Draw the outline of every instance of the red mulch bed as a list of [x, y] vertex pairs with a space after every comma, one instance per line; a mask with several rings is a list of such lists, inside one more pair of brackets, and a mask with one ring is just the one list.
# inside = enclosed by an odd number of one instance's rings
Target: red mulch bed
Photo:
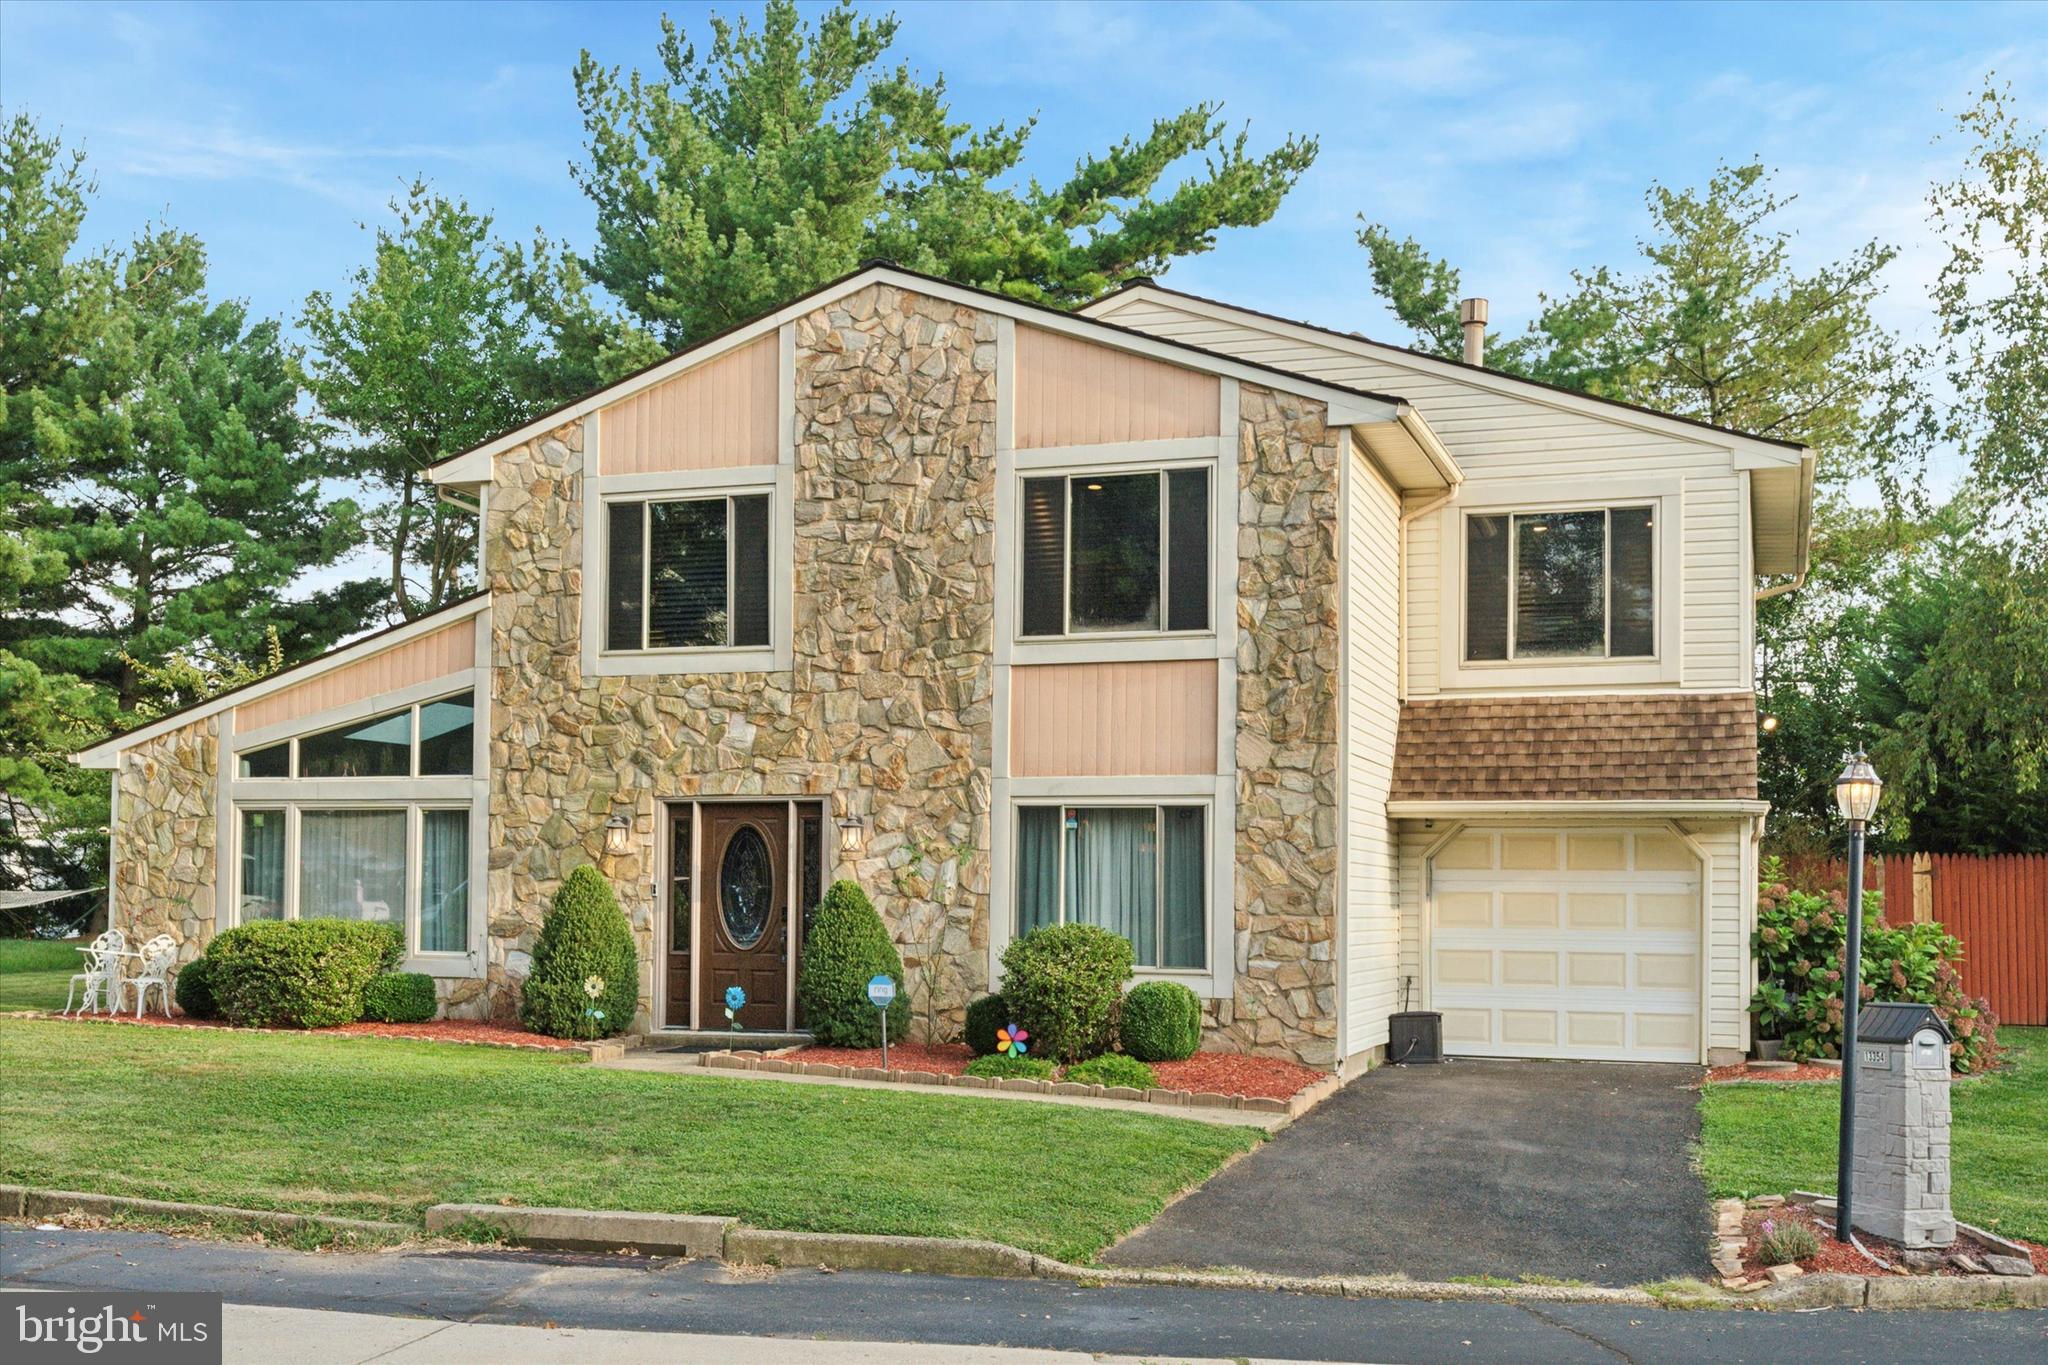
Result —
[[[1835, 1239], [1833, 1217], [1817, 1217], [1809, 1207], [1789, 1204], [1775, 1208], [1745, 1210], [1744, 1227], [1748, 1237], [1742, 1254], [1746, 1275], [1761, 1276], [1766, 1269], [1757, 1257], [1764, 1222], [1771, 1219], [1781, 1226], [1789, 1220], [1806, 1224], [1820, 1239], [1820, 1252], [1797, 1263], [1808, 1273], [1880, 1275], [1888, 1272], [1849, 1244]], [[1967, 1273], [1946, 1264], [1934, 1272], [1911, 1272], [1904, 1269], [1899, 1246], [1859, 1230], [1856, 1240], [1874, 1256], [1892, 1266], [1893, 1273], [1961, 1276]], [[1968, 1233], [1959, 1231], [1955, 1245], [1947, 1250], [1971, 1255], [1981, 1263], [1984, 1254], [2006, 1254], [1999, 1248], [1986, 1245]], [[2037, 1274], [2048, 1274], [2048, 1247], [2020, 1241], [2030, 1254]]]
[[[890, 1045], [889, 1064], [892, 1069], [932, 1072], [950, 1075], [963, 1075], [974, 1054], [963, 1044], [939, 1044], [930, 1046], [908, 1042]], [[809, 1046], [787, 1055], [791, 1060], [850, 1067], [880, 1067], [882, 1055], [880, 1048], [865, 1049], [841, 1047]]]
[[1799, 1064], [1789, 1071], [1752, 1069], [1747, 1062], [1711, 1068], [1706, 1075], [1709, 1083], [1732, 1082], [1796, 1083], [1806, 1082], [1839, 1081], [1841, 1074], [1840, 1066], [1829, 1067], [1810, 1063]]
[[[1330, 1074], [1281, 1059], [1225, 1053], [1199, 1053], [1185, 1060], [1151, 1064], [1165, 1089], [1287, 1099]], [[917, 1045], [908, 1043], [890, 1046], [889, 1062], [893, 1069], [938, 1072], [951, 1075], [963, 1074], [974, 1056], [964, 1044]], [[791, 1060], [845, 1066], [880, 1067], [881, 1050], [812, 1046], [787, 1055]]]
[[[249, 1029], [244, 1032], [333, 1034], [428, 1041], [530, 1047], [561, 1051], [578, 1047], [577, 1041], [551, 1037], [513, 1026], [466, 1020], [438, 1020], [421, 1023], [395, 1024], [366, 1021], [313, 1030], [275, 1029]], [[181, 1015], [169, 1018], [145, 1013], [139, 1020], [133, 1015], [45, 1015], [53, 1019], [81, 1019], [87, 1022], [108, 1022], [197, 1029], [235, 1029], [225, 1021], [195, 1019]]]

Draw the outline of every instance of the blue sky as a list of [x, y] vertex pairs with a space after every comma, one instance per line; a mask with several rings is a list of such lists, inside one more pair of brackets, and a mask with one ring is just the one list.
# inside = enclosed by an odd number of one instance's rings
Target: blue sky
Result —
[[[1216, 251], [1174, 267], [1171, 283], [1283, 314], [1403, 340], [1373, 299], [1353, 227], [1362, 211], [1459, 263], [1468, 291], [1490, 295], [1496, 326], [1516, 331], [1572, 267], [1624, 262], [1643, 223], [1641, 195], [1648, 182], [1701, 183], [1719, 158], [1762, 157], [1793, 194], [1798, 259], [1814, 263], [1875, 237], [1904, 247], [1885, 319], [1910, 333], [1924, 326], [1924, 284], [1937, 265], [1921, 207], [1927, 182], [1954, 165], [1961, 148], [1933, 141], [1991, 69], [2037, 110], [2048, 104], [2048, 6], [1862, 6], [1030, 4], [905, 4], [895, 57], [948, 80], [958, 115], [982, 122], [1039, 114], [1028, 170], [1055, 180], [1080, 156], [1199, 98], [1217, 98], [1263, 149], [1291, 130], [1320, 135], [1323, 155], [1271, 225], [1224, 235]], [[153, 216], [199, 233], [211, 246], [214, 289], [291, 319], [311, 289], [339, 289], [368, 248], [360, 226], [416, 173], [496, 214], [501, 232], [590, 241], [592, 213], [565, 170], [582, 146], [569, 72], [581, 47], [605, 62], [652, 68], [661, 9], [701, 36], [706, 5], [29, 4], [0, 2], [0, 106], [30, 111], [88, 150], [102, 185], [87, 236], [116, 241]]]

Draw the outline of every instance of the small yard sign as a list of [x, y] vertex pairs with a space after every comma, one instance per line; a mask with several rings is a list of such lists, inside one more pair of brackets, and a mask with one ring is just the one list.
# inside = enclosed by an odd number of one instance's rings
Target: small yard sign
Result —
[[867, 998], [877, 1008], [882, 1044], [882, 1067], [886, 1071], [889, 1065], [888, 1058], [889, 1043], [888, 1036], [888, 1009], [896, 995], [896, 985], [892, 977], [884, 973], [878, 973], [869, 980], [866, 987]]

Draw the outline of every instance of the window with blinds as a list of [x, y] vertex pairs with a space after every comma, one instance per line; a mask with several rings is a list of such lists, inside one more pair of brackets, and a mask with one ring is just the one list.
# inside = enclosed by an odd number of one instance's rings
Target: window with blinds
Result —
[[1023, 480], [1020, 520], [1020, 633], [1027, 638], [1112, 633], [1200, 632], [1210, 630], [1210, 472], [1205, 467], [1145, 471], [1029, 477]]
[[769, 495], [757, 495], [654, 501], [614, 501], [607, 505], [606, 649], [613, 652], [766, 646], [770, 640]]
[[1465, 518], [1465, 660], [1483, 661], [1651, 657], [1656, 652], [1654, 513], [1649, 505], [1572, 511], [1473, 515]]

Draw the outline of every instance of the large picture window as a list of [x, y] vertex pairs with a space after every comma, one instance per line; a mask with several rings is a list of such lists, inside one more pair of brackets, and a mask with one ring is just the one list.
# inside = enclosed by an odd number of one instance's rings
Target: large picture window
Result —
[[1024, 478], [1021, 503], [1021, 634], [1030, 637], [1115, 633], [1193, 632], [1210, 630], [1210, 475], [1205, 466], [1129, 473], [1082, 474]]
[[240, 778], [405, 778], [471, 775], [474, 755], [474, 698], [465, 692], [374, 716], [342, 726], [240, 753], [236, 772]]
[[606, 562], [605, 650], [613, 652], [764, 646], [770, 641], [770, 595], [769, 498], [768, 494], [664, 501], [613, 501], [606, 504]]
[[1486, 661], [1649, 657], [1656, 653], [1654, 518], [1649, 505], [1573, 511], [1472, 515], [1465, 520], [1466, 609], [1464, 658], [1468, 661]]
[[247, 807], [239, 810], [237, 921], [332, 918], [394, 924], [403, 930], [409, 954], [465, 953], [470, 931], [470, 809], [406, 802], [342, 806], [291, 804], [281, 807]]
[[1074, 922], [1100, 925], [1132, 941], [1138, 968], [1199, 970], [1206, 966], [1206, 808], [1198, 805], [1025, 805], [1017, 808], [1017, 907], [1015, 931], [1020, 936], [1049, 923]]

